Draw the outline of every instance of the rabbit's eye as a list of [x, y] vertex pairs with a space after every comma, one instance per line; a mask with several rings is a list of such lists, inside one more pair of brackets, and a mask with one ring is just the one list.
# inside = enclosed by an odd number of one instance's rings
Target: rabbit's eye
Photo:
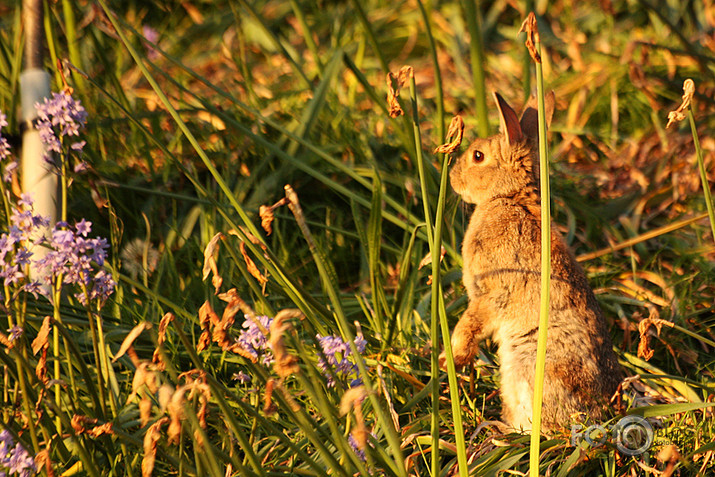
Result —
[[482, 152], [477, 150], [474, 150], [472, 154], [472, 159], [474, 163], [480, 163], [484, 161], [484, 156]]

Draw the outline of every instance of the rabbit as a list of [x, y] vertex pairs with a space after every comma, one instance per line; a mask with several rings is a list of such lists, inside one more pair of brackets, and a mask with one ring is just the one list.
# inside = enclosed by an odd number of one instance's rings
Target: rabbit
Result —
[[[488, 138], [475, 140], [458, 159], [450, 172], [451, 187], [464, 201], [476, 205], [462, 243], [463, 280], [468, 296], [468, 307], [452, 332], [451, 343], [455, 365], [462, 366], [470, 364], [478, 351], [479, 342], [490, 336], [497, 343], [501, 377], [502, 421], [511, 429], [527, 433], [531, 428], [533, 392], [539, 316], [541, 261], [541, 225], [536, 137], [538, 128], [535, 101], [529, 101], [520, 121], [514, 111], [498, 93], [494, 93], [499, 112], [501, 133]], [[552, 229], [550, 306], [541, 428], [545, 431], [567, 428], [575, 416], [584, 413], [594, 421], [603, 418], [606, 405], [623, 378], [602, 313], [584, 272], [558, 232]], [[545, 100], [548, 122], [553, 112], [554, 98], [553, 91]]]

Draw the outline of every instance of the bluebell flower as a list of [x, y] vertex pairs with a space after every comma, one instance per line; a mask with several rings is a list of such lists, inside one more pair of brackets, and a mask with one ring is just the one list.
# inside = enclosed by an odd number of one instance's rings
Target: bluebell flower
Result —
[[[268, 343], [268, 337], [261, 329], [248, 315], [245, 315], [245, 320], [242, 325], [243, 329], [237, 339], [243, 349], [256, 359], [262, 357], [262, 363], [267, 366], [273, 363], [274, 359]], [[254, 318], [260, 323], [264, 330], [269, 330], [273, 319], [267, 316], [255, 316]]]
[[87, 113], [79, 100], [75, 100], [71, 95], [64, 91], [60, 93], [52, 93], [52, 98], [46, 98], [41, 102], [35, 104], [38, 115], [37, 126], [41, 140], [45, 145], [47, 149], [45, 160], [53, 164], [51, 153], [54, 152], [60, 154], [64, 153], [63, 145], [68, 146], [69, 150], [80, 152], [85, 145], [85, 141], [70, 139], [79, 136], [80, 129], [84, 127], [86, 123]]
[[21, 477], [29, 477], [37, 474], [37, 470], [34, 459], [20, 443], [15, 444], [13, 437], [7, 430], [3, 430], [0, 434], [0, 475], [17, 475]]
[[[318, 334], [317, 339], [326, 358], [320, 357], [318, 362], [318, 366], [326, 377], [328, 386], [331, 387], [335, 385], [334, 374], [341, 379], [351, 379], [351, 387], [361, 384], [358, 374], [358, 367], [351, 359], [352, 352], [349, 345], [341, 338], [335, 335], [325, 336]], [[366, 342], [362, 334], [358, 334], [354, 341], [357, 351], [362, 354], [365, 350]]]
[[[29, 196], [25, 195], [18, 201], [19, 208], [12, 206], [10, 221], [11, 225], [9, 231], [0, 235], [0, 279], [5, 286], [21, 285], [20, 289], [36, 296], [47, 293], [53, 286], [76, 285], [81, 289], [75, 296], [85, 306], [89, 301], [97, 301], [101, 306], [114, 291], [115, 283], [111, 275], [105, 271], [97, 268], [103, 266], [107, 256], [108, 245], [105, 238], [87, 238], [91, 232], [91, 222], [82, 220], [72, 227], [63, 222], [56, 223], [49, 238], [43, 236], [43, 229], [48, 226], [49, 220], [33, 213], [32, 200]], [[34, 251], [39, 247], [46, 247], [47, 251], [43, 258], [34, 258]], [[33, 271], [33, 280], [27, 276], [28, 267]], [[61, 276], [63, 283], [56, 283]]]

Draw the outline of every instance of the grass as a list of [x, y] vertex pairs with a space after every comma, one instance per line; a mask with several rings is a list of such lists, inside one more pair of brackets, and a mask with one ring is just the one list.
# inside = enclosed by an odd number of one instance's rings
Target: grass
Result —
[[[71, 181], [68, 198], [69, 223], [85, 218], [111, 244], [107, 266], [119, 283], [102, 310], [84, 308], [68, 291], [56, 305], [26, 293], [3, 305], [10, 324], [23, 323], [24, 334], [13, 348], [0, 346], [3, 365], [2, 427], [34, 455], [45, 451], [55, 475], [143, 475], [197, 475], [481, 475], [521, 475], [529, 472], [529, 436], [502, 435], [488, 422], [498, 419], [500, 406], [495, 348], [486, 342], [473, 369], [436, 371], [435, 358], [467, 303], [461, 279], [461, 241], [468, 216], [445, 182], [445, 159], [430, 152], [445, 139], [444, 124], [457, 112], [466, 120], [465, 140], [496, 131], [496, 107], [487, 103], [489, 123], [481, 106], [487, 91], [496, 90], [517, 106], [533, 83], [517, 32], [528, 11], [522, 3], [428, 2], [390, 7], [377, 2], [309, 3], [294, 1], [88, 4], [68, 0], [47, 6], [48, 66], [56, 92], [62, 87], [56, 59], [70, 59], [64, 75], [89, 113], [84, 156], [92, 168]], [[709, 475], [715, 468], [711, 403], [714, 392], [713, 243], [699, 172], [712, 170], [713, 54], [706, 38], [715, 26], [701, 1], [654, 6], [649, 2], [611, 2], [611, 7], [536, 2], [546, 88], [556, 91], [557, 109], [549, 139], [553, 226], [560, 230], [582, 261], [606, 315], [618, 355], [629, 375], [640, 374], [605, 427], [608, 431], [628, 412], [649, 417], [655, 444], [641, 456], [627, 456], [610, 439], [600, 447], [572, 441], [570, 430], [540, 439], [539, 472], [543, 475]], [[22, 39], [19, 1], [0, 7], [0, 110], [9, 115], [2, 136], [19, 135], [18, 90]], [[244, 313], [271, 316], [297, 309], [276, 336], [299, 367], [293, 373], [241, 355], [229, 346], [243, 330]], [[366, 394], [347, 402], [350, 379], [320, 365], [327, 357], [317, 335], [341, 337], [347, 347], [339, 356], [360, 372]], [[47, 356], [50, 371], [57, 365], [59, 380], [47, 385], [34, 374], [41, 357], [31, 346], [46, 315], [54, 315], [59, 347]], [[678, 106], [685, 77], [696, 81], [692, 116], [704, 165], [698, 166], [690, 126], [681, 122], [666, 130], [667, 113]], [[412, 65], [415, 83], [400, 94], [404, 116], [388, 117], [385, 75]], [[674, 325], [646, 330], [654, 356], [648, 360], [638, 357], [639, 323], [654, 312]], [[224, 280], [217, 291], [203, 273], [205, 248], [219, 232], [216, 272]], [[289, 204], [276, 207], [270, 236], [261, 227], [260, 207], [286, 198], [286, 183], [295, 193]], [[199, 312], [206, 302], [225, 321], [228, 343]], [[126, 337], [137, 325], [141, 331], [122, 356], [113, 361]], [[362, 354], [354, 340], [362, 334], [367, 342]], [[196, 351], [205, 329], [210, 343]], [[428, 253], [434, 265], [417, 267]]]

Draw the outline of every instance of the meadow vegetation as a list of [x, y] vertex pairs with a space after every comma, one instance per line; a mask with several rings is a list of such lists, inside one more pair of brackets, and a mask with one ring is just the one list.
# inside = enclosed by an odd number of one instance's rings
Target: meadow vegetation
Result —
[[[466, 307], [459, 252], [469, 213], [443, 179], [448, 157], [433, 150], [447, 141], [447, 125], [457, 113], [465, 120], [464, 141], [498, 131], [491, 90], [520, 106], [535, 89], [534, 66], [518, 30], [530, 10], [538, 17], [546, 89], [555, 91], [557, 107], [550, 133], [552, 222], [580, 258], [605, 312], [618, 357], [631, 379], [613, 405], [613, 420], [597, 424], [609, 434], [574, 440], [574, 428], [541, 438], [540, 475], [712, 475], [715, 470], [715, 313], [715, 247], [694, 142], [697, 137], [705, 177], [714, 177], [715, 5], [710, 1], [605, 0], [600, 2], [348, 1], [61, 1], [45, 3], [46, 64], [55, 90], [82, 104], [67, 114], [77, 129], [55, 129], [57, 169], [66, 177], [66, 217], [44, 243], [37, 235], [44, 223], [17, 186], [20, 129], [18, 77], [22, 67], [21, 1], [0, 4], [0, 82], [2, 198], [0, 210], [1, 338], [0, 472], [9, 475], [387, 475], [460, 475], [499, 475], [527, 475], [529, 435], [500, 433], [496, 348], [487, 342], [472, 368], [436, 372], [435, 363], [446, 336]], [[643, 416], [652, 427], [654, 440], [645, 452], [630, 456], [619, 448], [613, 426], [626, 416]], [[414, 71], [396, 96], [405, 115], [390, 117], [388, 74], [407, 65]], [[666, 128], [668, 113], [680, 105], [686, 78], [694, 80], [691, 116]]]

